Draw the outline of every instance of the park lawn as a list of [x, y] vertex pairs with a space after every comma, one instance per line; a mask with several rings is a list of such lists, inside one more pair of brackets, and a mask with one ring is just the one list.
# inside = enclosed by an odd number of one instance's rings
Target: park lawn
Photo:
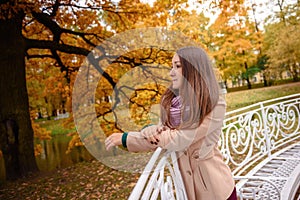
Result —
[[51, 135], [54, 135], [67, 134], [75, 131], [75, 128], [71, 129], [66, 127], [64, 124], [66, 124], [68, 119], [49, 120], [48, 120], [46, 119], [44, 120], [40, 120], [35, 122], [38, 123], [40, 127], [44, 128], [50, 131], [51, 131]]
[[292, 83], [281, 85], [269, 87], [265, 87], [256, 89], [233, 92], [232, 92], [225, 95], [227, 106], [227, 111], [231, 111], [240, 108], [259, 102], [284, 96], [300, 93], [300, 82], [295, 82], [297, 83]]
[[[66, 168], [60, 169], [50, 172], [41, 172], [34, 174], [29, 177], [12, 182], [7, 182], [0, 185], [0, 199], [127, 199], [139, 177], [139, 174], [128, 173], [111, 169], [100, 162], [95, 160], [90, 162], [82, 162]], [[226, 94], [227, 110], [228, 111], [243, 107], [258, 102], [270, 99], [297, 93], [300, 93], [300, 83], [292, 83], [290, 84], [242, 91], [234, 92]], [[64, 130], [58, 125], [53, 124], [53, 122], [44, 123], [45, 127], [49, 124], [48, 129], [57, 129], [59, 133], [65, 133], [69, 130]]]

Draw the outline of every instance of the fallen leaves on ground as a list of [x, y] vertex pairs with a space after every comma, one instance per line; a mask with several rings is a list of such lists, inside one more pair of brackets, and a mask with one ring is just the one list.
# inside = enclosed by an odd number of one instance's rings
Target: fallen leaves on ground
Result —
[[101, 199], [105, 200], [118, 199], [127, 199], [136, 183], [140, 175], [139, 173], [129, 173], [112, 169], [104, 165], [98, 161], [93, 161], [89, 162], [82, 162], [67, 168], [61, 169], [51, 172], [40, 172], [30, 177], [11, 182], [7, 182], [1, 185], [0, 186], [0, 199], [60, 199], [76, 200], [79, 199]]

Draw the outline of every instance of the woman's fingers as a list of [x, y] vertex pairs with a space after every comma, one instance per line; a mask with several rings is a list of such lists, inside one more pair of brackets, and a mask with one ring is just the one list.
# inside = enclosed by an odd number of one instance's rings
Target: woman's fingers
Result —
[[168, 128], [165, 126], [158, 126], [154, 125], [150, 127], [148, 127], [142, 130], [142, 133], [145, 139], [150, 143], [154, 145], [158, 145], [158, 144], [160, 141], [160, 135], [162, 132], [167, 130]]
[[110, 138], [109, 136], [105, 141], [106, 150], [109, 150], [113, 145], [113, 143], [111, 139]]
[[122, 133], [113, 133], [113, 134], [106, 138], [105, 142], [106, 150], [108, 150], [113, 147], [116, 146], [121, 145], [122, 143]]
[[149, 140], [152, 145], [152, 143], [155, 144], [159, 143], [160, 139], [160, 134], [163, 133], [161, 132], [166, 130], [168, 129], [164, 126], [159, 126], [161, 127], [157, 127], [156, 132], [152, 135], [149, 137]]
[[109, 140], [105, 142], [106, 150], [110, 150], [112, 147], [116, 146], [112, 140]]
[[151, 136], [147, 138], [146, 138], [148, 142], [154, 145], [158, 145], [159, 141], [159, 135], [154, 135], [152, 136]]

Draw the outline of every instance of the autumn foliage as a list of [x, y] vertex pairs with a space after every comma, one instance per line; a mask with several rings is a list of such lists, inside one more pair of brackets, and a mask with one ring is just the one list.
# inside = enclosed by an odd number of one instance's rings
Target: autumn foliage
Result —
[[[113, 55], [119, 49], [110, 49], [109, 43], [105, 43], [108, 46], [101, 46], [106, 41], [118, 34], [134, 29], [156, 27], [164, 31], [181, 33], [208, 51], [221, 80], [226, 84], [230, 82], [234, 86], [247, 83], [249, 90], [253, 81], [253, 76], [257, 73], [262, 73], [266, 85], [282, 75], [282, 71], [288, 71], [292, 76], [294, 80], [298, 80], [300, 58], [299, 45], [299, 2], [290, 5], [281, 0], [274, 5], [272, 1], [256, 4], [251, 1], [198, 1], [193, 4], [186, 0], [159, 0], [152, 3], [137, 0], [105, 1], [83, 1], [63, 0], [49, 1], [41, 0], [37, 1], [27, 0], [5, 0], [0, 3], [0, 26], [3, 57], [1, 65], [2, 75], [1, 80], [11, 87], [16, 77], [23, 77], [19, 84], [24, 86], [24, 103], [20, 109], [24, 112], [32, 112], [25, 117], [31, 122], [35, 137], [42, 140], [51, 139], [51, 134], [37, 125], [35, 121], [40, 118], [52, 119], [66, 113], [70, 113], [70, 117], [65, 125], [71, 129], [76, 130], [72, 113], [74, 108], [72, 96], [76, 79], [81, 67], [87, 63], [97, 70], [102, 76], [97, 85], [91, 105], [76, 105], [74, 106], [93, 106], [100, 126], [106, 136], [114, 132], [128, 131], [132, 128], [136, 130], [149, 123], [157, 122], [159, 109], [158, 105], [162, 94], [168, 85], [168, 71], [170, 67], [170, 60], [175, 50], [168, 45], [164, 48], [160, 48], [156, 45], [136, 49], [121, 55]], [[21, 127], [28, 127], [21, 120], [16, 118], [18, 112], [13, 109], [19, 103], [11, 104], [15, 96], [11, 95], [3, 98], [2, 104], [12, 108], [0, 113], [2, 122], [13, 116], [15, 122]], [[258, 8], [270, 5], [277, 6], [279, 10], [268, 17], [263, 21], [258, 18]], [[68, 152], [74, 147], [83, 144], [77, 132], [73, 131]], [[24, 77], [18, 74], [18, 70], [12, 70], [13, 79], [5, 75], [7, 65], [16, 66], [20, 71], [26, 69]], [[126, 49], [126, 45], [132, 43], [133, 39], [126, 38], [119, 42], [119, 48]], [[31, 130], [21, 134], [31, 139], [33, 134]], [[118, 122], [131, 120], [133, 125], [122, 125]], [[86, 95], [84, 92], [88, 85], [82, 85], [82, 90], [80, 98]], [[137, 82], [148, 78], [155, 77], [152, 82]], [[171, 36], [165, 34], [164, 42], [171, 41]], [[4, 147], [6, 134], [4, 130], [1, 142]], [[3, 86], [0, 91], [6, 95], [9, 90]], [[135, 42], [140, 42], [147, 39], [135, 37]], [[35, 148], [37, 155], [41, 148], [38, 144]], [[125, 109], [129, 114], [121, 114]], [[175, 41], [181, 44], [188, 41]], [[124, 86], [119, 85], [123, 80]], [[3, 31], [7, 29], [12, 32]]]

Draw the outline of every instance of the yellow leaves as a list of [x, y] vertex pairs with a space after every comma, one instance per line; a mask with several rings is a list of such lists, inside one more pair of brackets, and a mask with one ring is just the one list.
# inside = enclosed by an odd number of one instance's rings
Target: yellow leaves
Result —
[[193, 11], [190, 13], [184, 13], [186, 12], [181, 13], [176, 16], [173, 17], [173, 20], [171, 26], [172, 30], [174, 30], [179, 31], [183, 33], [187, 36], [191, 38], [206, 48], [206, 46], [209, 41], [207, 26], [209, 22], [209, 19], [207, 18], [202, 14], [198, 14], [197, 12]]
[[36, 156], [40, 155], [43, 151], [43, 149], [41, 145], [42, 144], [36, 144], [34, 148], [34, 155]]
[[[51, 131], [46, 130], [48, 129], [43, 128], [33, 120], [31, 120], [32, 127], [34, 132], [34, 138], [41, 140], [50, 140], [52, 138], [51, 135]], [[35, 156], [36, 156], [40, 155], [43, 151], [43, 149], [41, 145], [42, 144], [36, 144], [34, 148], [34, 152]]]
[[51, 132], [44, 128], [40, 127], [40, 125], [33, 121], [32, 122], [32, 127], [34, 131], [34, 137], [39, 139], [42, 140], [50, 140], [51, 138]]
[[149, 114], [152, 105], [159, 104], [162, 92], [163, 87], [157, 87], [157, 85], [153, 84], [144, 84], [146, 85], [141, 85], [131, 98], [131, 102], [130, 107], [131, 118], [135, 120], [136, 124], [142, 125], [143, 126], [147, 124], [151, 123], [151, 119], [149, 118]]
[[24, 28], [22, 30], [22, 34], [26, 37], [31, 39], [44, 40], [49, 40], [53, 39], [53, 38], [52, 34], [49, 28], [39, 23], [31, 23], [29, 22], [33, 19], [31, 17], [27, 17], [26, 19], [25, 17], [23, 24], [24, 24]]
[[95, 104], [95, 109], [97, 114], [103, 115], [107, 112], [111, 110], [111, 103], [109, 102], [100, 102], [102, 103], [97, 104], [99, 103]]
[[73, 133], [68, 134], [73, 137], [72, 138], [69, 143], [68, 148], [66, 152], [66, 153], [70, 153], [73, 148], [78, 146], [82, 146], [83, 144], [80, 139], [79, 134], [78, 136], [77, 132], [73, 132]]
[[236, 5], [233, 5], [232, 2], [226, 1], [222, 1], [220, 7], [222, 11], [215, 22], [210, 28], [211, 33], [216, 36], [212, 38], [213, 46], [213, 50], [212, 54], [215, 59], [217, 67], [221, 70], [224, 75], [226, 79], [231, 76], [236, 76], [245, 70], [245, 62], [250, 67], [256, 60], [257, 54], [260, 50], [261, 45], [259, 40], [261, 33], [256, 31], [254, 22], [249, 21], [249, 18], [247, 18], [246, 12], [248, 8], [243, 5], [242, 2], [236, 2]]
[[297, 74], [297, 67], [296, 67], [300, 57], [300, 52], [299, 48], [300, 42], [299, 38], [300, 32], [300, 24], [292, 24], [276, 23], [278, 24], [269, 25], [266, 30], [266, 33], [264, 39], [264, 50], [268, 57], [269, 57], [268, 61], [269, 69], [273, 71], [274, 74], [276, 74], [276, 71], [280, 71], [289, 70], [293, 74]]
[[242, 54], [246, 51], [252, 50], [253, 46], [249, 40], [241, 38], [236, 38], [235, 40], [229, 43], [225, 42], [225, 45], [232, 46], [232, 49], [236, 51], [236, 53]]

